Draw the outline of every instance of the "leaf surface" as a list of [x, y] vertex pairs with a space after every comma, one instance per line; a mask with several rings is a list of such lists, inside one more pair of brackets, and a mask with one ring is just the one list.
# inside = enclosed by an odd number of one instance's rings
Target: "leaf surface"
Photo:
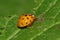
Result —
[[[60, 40], [60, 0], [0, 0], [0, 40]], [[39, 19], [35, 21], [34, 22], [29, 28], [21, 29], [17, 28], [17, 23], [18, 17], [24, 14], [26, 14], [26, 13], [35, 15], [36, 19], [37, 18]]]

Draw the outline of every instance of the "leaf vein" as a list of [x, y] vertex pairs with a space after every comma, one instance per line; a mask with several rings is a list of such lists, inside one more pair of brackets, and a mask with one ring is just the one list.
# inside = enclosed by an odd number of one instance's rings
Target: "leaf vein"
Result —
[[12, 35], [7, 38], [7, 40], [9, 40], [15, 36], [20, 30], [20, 29], [16, 31], [12, 34]]
[[50, 10], [52, 6], [54, 6], [57, 2], [57, 0], [55, 0], [55, 1], [50, 3], [46, 10], [43, 12], [44, 14]]
[[45, 32], [49, 29], [51, 28], [55, 25], [60, 24], [60, 22], [55, 22], [57, 23], [53, 24], [48, 28], [46, 28], [41, 32], [31, 38], [30, 40], [32, 40], [37, 37], [44, 33]]
[[42, 1], [38, 6], [33, 9], [36, 10], [41, 6], [44, 1], [45, 0], [42, 0]]

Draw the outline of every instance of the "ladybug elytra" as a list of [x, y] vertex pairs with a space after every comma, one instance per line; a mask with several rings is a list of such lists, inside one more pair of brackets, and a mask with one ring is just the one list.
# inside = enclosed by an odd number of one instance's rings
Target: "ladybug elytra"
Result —
[[18, 18], [18, 21], [17, 26], [23, 28], [24, 27], [28, 27], [33, 23], [35, 18], [34, 15], [29, 14], [25, 14], [23, 15]]

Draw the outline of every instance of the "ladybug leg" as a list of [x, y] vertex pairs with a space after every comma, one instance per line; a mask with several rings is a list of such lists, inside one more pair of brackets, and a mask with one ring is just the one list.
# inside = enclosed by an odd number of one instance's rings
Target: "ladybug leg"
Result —
[[39, 22], [44, 21], [44, 18], [37, 18], [35, 21]]
[[32, 25], [30, 24], [28, 25], [26, 26], [29, 27]]
[[36, 17], [35, 20], [36, 21], [40, 21], [44, 20], [44, 14], [41, 13], [41, 14]]
[[28, 28], [32, 25], [30, 24], [28, 24], [27, 27]]

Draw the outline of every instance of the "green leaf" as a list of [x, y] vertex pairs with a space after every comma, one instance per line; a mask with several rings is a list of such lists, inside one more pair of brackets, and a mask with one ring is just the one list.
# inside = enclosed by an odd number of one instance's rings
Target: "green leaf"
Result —
[[[0, 0], [0, 40], [60, 40], [60, 0]], [[17, 26], [18, 17], [24, 14], [28, 13], [26, 14], [31, 14], [35, 15], [36, 18], [39, 18], [35, 21], [34, 22], [29, 28], [22, 29], [19, 29]]]

